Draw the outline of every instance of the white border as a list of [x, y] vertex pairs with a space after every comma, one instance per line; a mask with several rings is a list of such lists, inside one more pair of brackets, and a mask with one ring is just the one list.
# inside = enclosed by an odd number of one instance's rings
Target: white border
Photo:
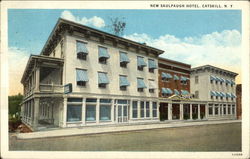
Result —
[[[250, 78], [249, 49], [249, 3], [246, 1], [173, 1], [119, 1], [85, 1], [81, 2], [77, 1], [34, 1], [3, 1], [1, 4], [1, 37], [0, 68], [1, 72], [0, 73], [1, 77], [0, 81], [1, 87], [0, 93], [1, 111], [1, 157], [6, 158], [73, 158], [167, 158], [238, 158], [249, 158], [249, 120], [250, 92], [249, 82]], [[233, 4], [233, 9], [238, 9], [242, 10], [242, 44], [243, 48], [242, 61], [242, 88], [243, 92], [242, 99], [242, 152], [243, 156], [232, 156], [232, 152], [129, 152], [125, 151], [121, 152], [89, 152], [69, 151], [65, 152], [51, 151], [8, 151], [8, 110], [8, 67], [7, 54], [8, 50], [7, 48], [8, 44], [7, 33], [7, 9], [13, 8], [20, 9], [86, 9], [167, 9], [165, 8], [150, 8], [150, 4], [223, 4]], [[193, 10], [196, 8], [183, 8], [186, 10]], [[216, 8], [206, 8], [206, 10], [213, 10]], [[180, 8], [167, 8], [177, 10]]]

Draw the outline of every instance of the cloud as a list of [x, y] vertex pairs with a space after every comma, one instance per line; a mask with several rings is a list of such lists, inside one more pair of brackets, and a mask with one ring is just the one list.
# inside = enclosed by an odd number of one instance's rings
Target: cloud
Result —
[[[221, 68], [228, 69], [235, 72], [240, 73], [241, 69], [241, 35], [239, 31], [235, 30], [225, 30], [221, 32], [214, 32], [210, 34], [201, 35], [196, 37], [190, 37], [178, 38], [172, 35], [164, 35], [157, 38], [153, 38], [146, 34], [139, 34], [135, 33], [130, 35], [125, 35], [124, 38], [136, 41], [141, 43], [145, 42], [147, 45], [161, 49], [165, 51], [165, 53], [159, 56], [174, 60], [190, 64], [194, 67], [201, 66], [201, 65], [210, 64]], [[240, 82], [240, 76], [238, 76], [236, 81]]]
[[105, 22], [102, 18], [95, 16], [92, 17], [88, 19], [89, 18], [83, 17], [81, 18], [73, 15], [70, 11], [66, 10], [61, 13], [61, 18], [62, 18], [78, 23], [85, 25], [92, 26], [99, 28], [101, 28], [105, 26]]
[[19, 93], [23, 94], [23, 88], [21, 82], [20, 82], [25, 68], [29, 57], [29, 55], [25, 50], [19, 49], [15, 47], [10, 47], [8, 50], [8, 56], [9, 78], [9, 95], [15, 95]]

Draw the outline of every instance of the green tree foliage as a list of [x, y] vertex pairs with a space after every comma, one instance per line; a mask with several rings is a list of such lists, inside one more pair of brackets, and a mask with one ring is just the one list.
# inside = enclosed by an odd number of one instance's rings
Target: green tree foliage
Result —
[[8, 97], [9, 107], [9, 114], [12, 115], [16, 114], [18, 111], [18, 114], [20, 114], [21, 108], [19, 104], [20, 104], [23, 98], [23, 97], [24, 96], [19, 93], [18, 95], [10, 96]]

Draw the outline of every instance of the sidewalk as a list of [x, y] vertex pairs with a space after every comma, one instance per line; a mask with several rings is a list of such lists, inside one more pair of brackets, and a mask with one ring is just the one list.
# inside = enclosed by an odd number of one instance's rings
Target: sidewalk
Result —
[[68, 136], [79, 135], [96, 134], [114, 132], [130, 131], [143, 130], [155, 129], [162, 128], [169, 128], [178, 127], [193, 126], [204, 125], [217, 124], [232, 123], [241, 122], [241, 120], [221, 120], [217, 121], [213, 120], [214, 121], [186, 121], [160, 122], [152, 124], [136, 125], [122, 125], [102, 126], [81, 127], [71, 128], [63, 128], [47, 131], [43, 131], [28, 133], [20, 133], [15, 136], [19, 139], [31, 139], [40, 138], [59, 137]]

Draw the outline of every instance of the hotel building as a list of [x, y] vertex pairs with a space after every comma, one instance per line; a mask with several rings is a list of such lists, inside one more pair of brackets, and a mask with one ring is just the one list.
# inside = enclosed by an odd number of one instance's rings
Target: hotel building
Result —
[[63, 19], [59, 19], [42, 50], [40, 55], [31, 55], [24, 72], [21, 82], [24, 87], [24, 98], [21, 106], [22, 120], [34, 130], [39, 130], [45, 127], [68, 127], [98, 125], [143, 122], [152, 122], [159, 121], [158, 84], [158, 57], [163, 51], [152, 47], [129, 40]]
[[192, 68], [191, 72], [191, 76], [190, 80], [191, 84], [191, 93], [194, 94], [194, 97], [200, 100], [202, 100], [207, 101], [208, 107], [207, 106], [208, 112], [208, 119], [235, 119], [236, 117], [236, 91], [235, 78], [238, 74], [224, 69], [223, 69], [209, 65], [203, 65], [205, 66], [195, 67], [197, 68]]

